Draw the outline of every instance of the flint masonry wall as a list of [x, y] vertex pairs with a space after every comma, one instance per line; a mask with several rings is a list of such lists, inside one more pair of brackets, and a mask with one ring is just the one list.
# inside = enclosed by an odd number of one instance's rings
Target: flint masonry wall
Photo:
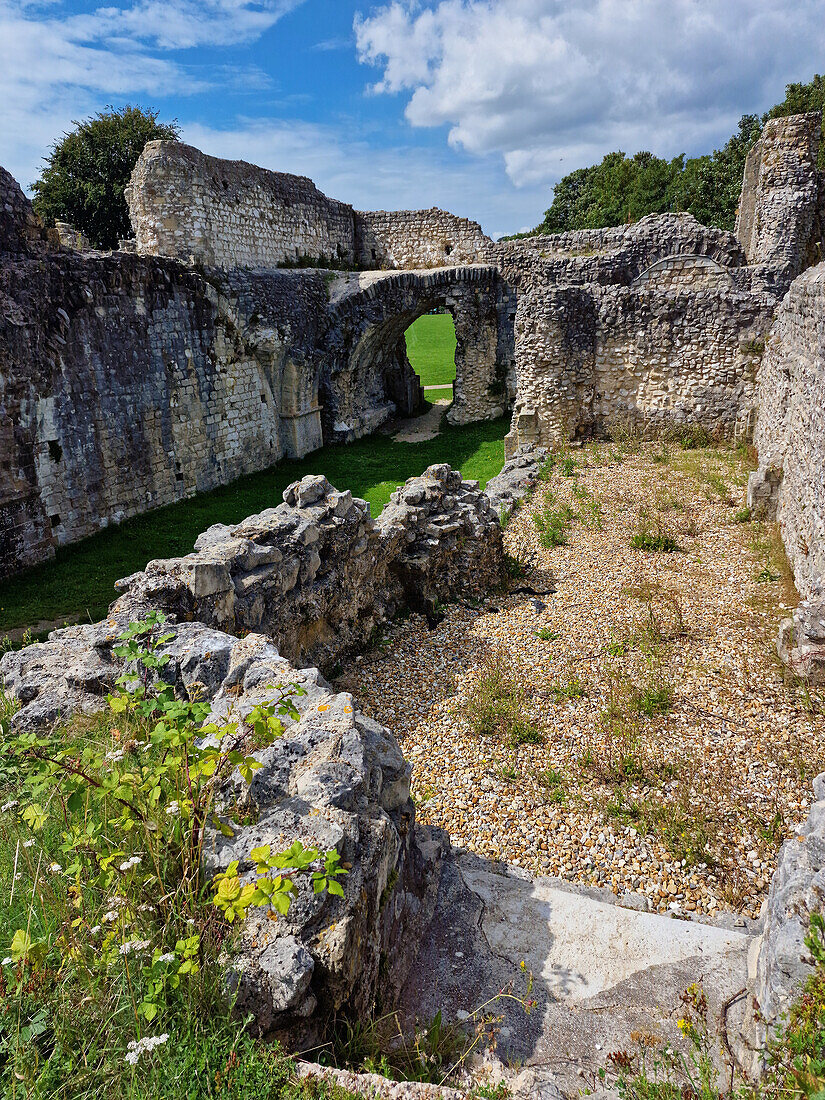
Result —
[[135, 168], [126, 191], [138, 254], [176, 258], [208, 267], [233, 268], [268, 268], [301, 261], [315, 261], [332, 266], [375, 268], [416, 268], [475, 262], [480, 249], [491, 243], [476, 223], [440, 210], [356, 212], [347, 204], [328, 198], [307, 178], [263, 169], [245, 162], [217, 159], [181, 142], [157, 141], [148, 143]]
[[765, 273], [744, 268], [744, 256], [733, 235], [701, 226], [691, 215], [650, 216], [631, 227], [573, 233], [497, 247], [504, 280], [516, 290], [515, 353], [518, 392], [507, 448], [510, 455], [526, 443], [555, 446], [577, 436], [605, 433], [618, 424], [631, 423], [650, 432], [675, 423], [698, 422], [729, 436], [746, 429], [755, 400], [756, 371], [778, 297]]
[[136, 164], [126, 193], [138, 252], [143, 255], [167, 256], [215, 268], [267, 268], [308, 257], [350, 264], [354, 262], [353, 208], [324, 196], [308, 178], [268, 171], [242, 161], [230, 161], [211, 157], [190, 146], [174, 141], [150, 141]]
[[825, 258], [825, 177], [817, 169], [817, 156], [821, 133], [821, 111], [768, 121], [759, 140], [749, 153], [745, 168], [736, 226], [736, 234], [744, 249], [750, 264], [762, 264], [781, 271], [790, 279]]

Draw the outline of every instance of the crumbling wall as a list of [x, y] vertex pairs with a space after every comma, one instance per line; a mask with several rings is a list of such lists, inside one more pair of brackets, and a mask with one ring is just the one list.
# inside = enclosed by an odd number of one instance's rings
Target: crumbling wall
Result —
[[309, 178], [268, 171], [248, 163], [211, 157], [190, 146], [175, 141], [156, 141], [148, 143], [137, 163], [126, 193], [138, 252], [145, 255], [166, 256], [209, 267], [234, 268], [270, 268], [307, 258], [351, 265], [354, 261], [353, 209], [348, 205], [325, 197]]
[[236, 272], [217, 285], [171, 262], [120, 254], [82, 257], [73, 251], [50, 248], [38, 232], [28, 204], [12, 180], [6, 205], [17, 213], [4, 227], [0, 274], [0, 576], [50, 557], [56, 544], [72, 542], [125, 517], [190, 496], [320, 445], [319, 366], [311, 355], [327, 298], [323, 278], [309, 273], [283, 272], [258, 275]]
[[778, 311], [758, 377], [758, 413], [754, 440], [759, 456], [759, 467], [749, 478], [748, 502], [757, 517], [777, 519], [802, 603], [780, 627], [778, 646], [781, 657], [800, 675], [817, 682], [825, 681], [825, 464], [825, 262], [805, 272], [795, 280]]
[[368, 503], [333, 489], [323, 476], [306, 477], [285, 491], [283, 503], [232, 527], [216, 524], [198, 537], [194, 553], [182, 558], [149, 562], [145, 571], [117, 582], [122, 594], [112, 607], [113, 614], [135, 616], [156, 608], [179, 619], [196, 619], [213, 628], [233, 633], [262, 632], [273, 638], [281, 653], [297, 664], [316, 664], [328, 671], [342, 655], [359, 650], [402, 605], [423, 608], [463, 591], [478, 596], [500, 584], [505, 576], [500, 526], [487, 497], [448, 466], [435, 465], [394, 493], [378, 522], [371, 519]]
[[430, 210], [361, 212], [356, 213], [356, 253], [359, 264], [366, 268], [428, 268], [449, 265], [478, 263], [485, 247], [492, 243], [477, 223], [436, 208]]
[[736, 235], [745, 250], [750, 264], [762, 264], [782, 271], [789, 281], [807, 267], [825, 258], [825, 180], [816, 168], [822, 121], [821, 111], [768, 120], [759, 140], [747, 156], [736, 226]]
[[743, 255], [733, 235], [701, 226], [691, 215], [649, 216], [633, 226], [568, 234], [511, 245], [499, 246], [503, 277], [516, 290], [515, 345], [517, 396], [507, 454], [530, 442], [555, 447], [574, 437], [609, 432], [614, 425], [628, 423], [651, 433], [673, 424], [697, 422], [729, 436], [747, 430], [755, 400], [755, 375], [778, 298], [770, 278], [743, 266]]

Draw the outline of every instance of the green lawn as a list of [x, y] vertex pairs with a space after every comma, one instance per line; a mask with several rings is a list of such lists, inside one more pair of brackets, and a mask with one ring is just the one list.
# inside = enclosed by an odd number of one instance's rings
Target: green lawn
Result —
[[[427, 314], [417, 319], [406, 331], [407, 355], [423, 386], [428, 387], [453, 383], [456, 375], [455, 366], [456, 337], [452, 317], [446, 314]], [[449, 395], [447, 390], [427, 395], [444, 397]]]
[[58, 549], [56, 560], [0, 583], [0, 638], [6, 631], [59, 617], [80, 615], [84, 620], [100, 620], [114, 596], [113, 581], [143, 568], [148, 560], [189, 553], [198, 534], [215, 522], [233, 523], [280, 502], [285, 486], [306, 474], [324, 473], [338, 489], [347, 489], [369, 501], [376, 516], [385, 505], [391, 492], [408, 478], [419, 474], [432, 463], [447, 462], [461, 470], [464, 476], [485, 483], [500, 470], [504, 460], [504, 437], [508, 425], [505, 419], [458, 428], [445, 425], [442, 434], [430, 441], [413, 444], [395, 443], [387, 436], [375, 435], [350, 444], [325, 448], [299, 461], [288, 461], [206, 494], [133, 518], [78, 543]]

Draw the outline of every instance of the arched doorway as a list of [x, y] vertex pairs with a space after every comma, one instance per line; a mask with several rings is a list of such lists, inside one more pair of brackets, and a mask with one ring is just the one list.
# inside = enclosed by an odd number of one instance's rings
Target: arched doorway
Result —
[[416, 319], [405, 331], [405, 337], [407, 357], [423, 388], [426, 400], [431, 403], [441, 402], [452, 403], [456, 373], [456, 358], [457, 342], [455, 325], [451, 313], [443, 306], [437, 306]]

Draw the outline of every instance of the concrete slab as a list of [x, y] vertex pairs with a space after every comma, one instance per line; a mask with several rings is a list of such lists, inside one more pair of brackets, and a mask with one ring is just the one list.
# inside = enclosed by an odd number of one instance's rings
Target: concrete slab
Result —
[[[445, 865], [434, 922], [402, 996], [402, 1010], [425, 1020], [441, 1009], [447, 1019], [461, 1019], [492, 998], [491, 1010], [501, 1017], [497, 1055], [522, 1065], [548, 1067], [566, 1094], [576, 1095], [585, 1084], [593, 1084], [610, 1051], [638, 1049], [638, 1033], [653, 1035], [677, 1047], [684, 1044], [675, 1022], [683, 1013], [680, 995], [694, 981], [704, 989], [709, 1003], [709, 1022], [714, 1028], [724, 1005], [747, 985], [747, 952], [753, 937], [745, 932], [669, 918], [625, 908], [543, 879], [526, 878], [467, 853], [453, 853]], [[501, 990], [524, 995], [529, 971], [535, 980], [530, 996], [536, 1003], [529, 1015], [515, 999], [496, 997]]]

